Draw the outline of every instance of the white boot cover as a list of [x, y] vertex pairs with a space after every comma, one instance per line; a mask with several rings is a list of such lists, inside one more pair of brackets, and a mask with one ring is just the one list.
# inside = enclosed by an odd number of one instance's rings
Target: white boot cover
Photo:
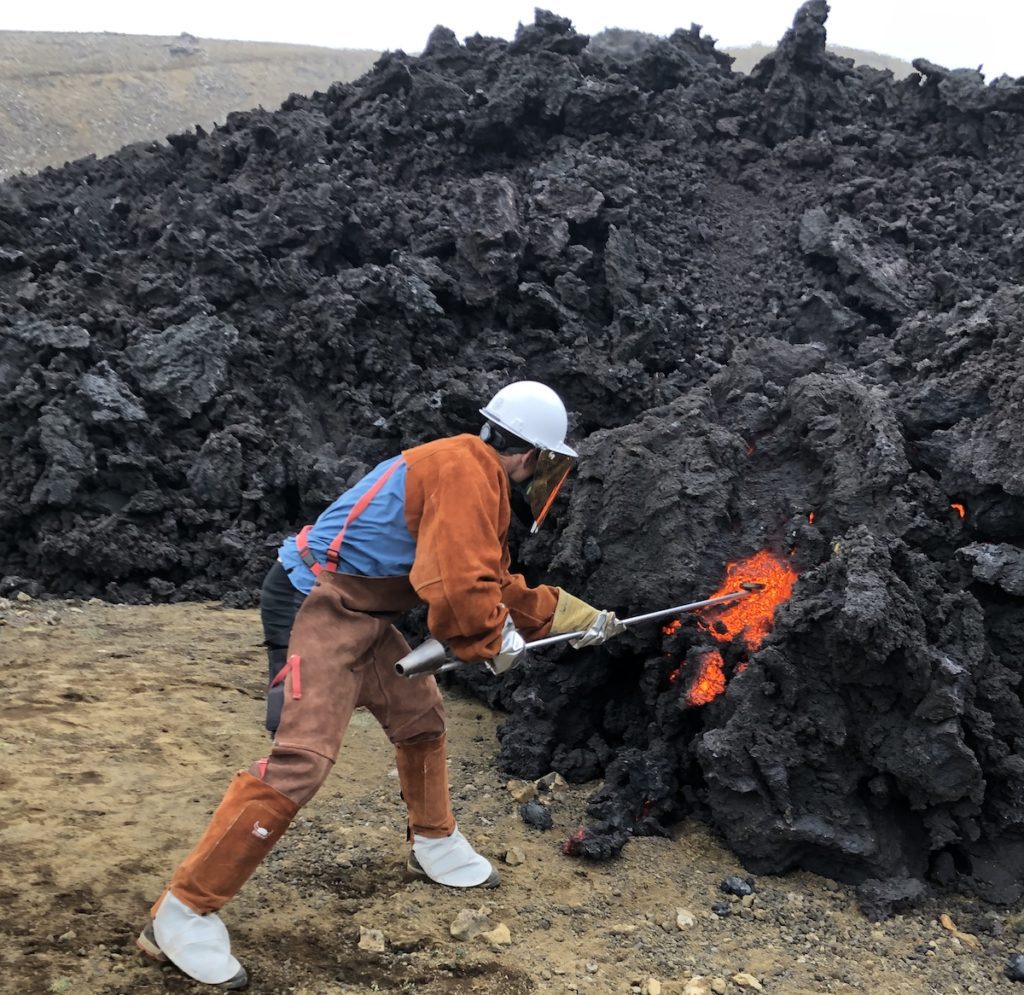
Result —
[[163, 953], [181, 970], [196, 981], [210, 985], [222, 984], [242, 972], [241, 964], [231, 955], [228, 931], [216, 913], [200, 915], [176, 898], [172, 892], [168, 892], [161, 904], [153, 923], [155, 937]]
[[413, 852], [421, 868], [431, 880], [442, 885], [464, 888], [480, 886], [495, 873], [489, 861], [474, 850], [460, 831], [457, 826], [451, 836], [440, 838], [429, 838], [414, 834]]

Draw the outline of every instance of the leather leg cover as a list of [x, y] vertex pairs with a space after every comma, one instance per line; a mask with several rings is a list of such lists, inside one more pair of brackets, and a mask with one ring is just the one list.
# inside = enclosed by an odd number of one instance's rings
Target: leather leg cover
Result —
[[408, 807], [410, 834], [430, 838], [449, 837], [455, 831], [455, 821], [450, 805], [445, 734], [425, 742], [396, 745], [396, 759], [402, 793]]
[[[169, 888], [177, 898], [200, 915], [218, 910], [237, 893], [287, 829], [299, 806], [278, 791], [247, 772], [240, 772], [234, 778], [203, 836], [172, 876]], [[159, 904], [159, 900], [151, 911], [155, 917]]]

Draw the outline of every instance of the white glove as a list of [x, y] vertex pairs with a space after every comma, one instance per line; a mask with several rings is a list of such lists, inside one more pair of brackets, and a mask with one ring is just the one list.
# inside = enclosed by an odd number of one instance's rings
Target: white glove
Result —
[[514, 623], [509, 613], [506, 618], [503, 628], [501, 649], [492, 659], [485, 661], [485, 665], [496, 675], [504, 674], [519, 664], [526, 654], [525, 641], [515, 628]]
[[570, 645], [575, 649], [599, 645], [612, 637], [625, 632], [627, 627], [618, 619], [613, 611], [599, 611], [582, 636], [570, 641]]

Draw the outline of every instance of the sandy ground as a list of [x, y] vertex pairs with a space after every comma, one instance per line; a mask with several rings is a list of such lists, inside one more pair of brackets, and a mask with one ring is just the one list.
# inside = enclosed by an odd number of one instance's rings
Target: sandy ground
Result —
[[[1024, 917], [959, 898], [933, 899], [925, 907], [876, 925], [859, 914], [852, 889], [806, 873], [758, 878], [752, 900], [727, 899], [718, 888], [723, 877], [746, 873], [702, 824], [681, 824], [672, 839], [634, 839], [614, 862], [583, 863], [561, 855], [560, 843], [578, 826], [591, 785], [574, 787], [549, 801], [555, 828], [543, 833], [526, 825], [496, 763], [498, 714], [449, 692], [453, 801], [464, 832], [502, 871], [503, 885], [494, 892], [461, 892], [403, 881], [404, 819], [390, 746], [369, 715], [357, 712], [334, 774], [224, 915], [236, 952], [251, 972], [250, 992], [310, 995], [374, 992], [444, 993], [611, 992], [732, 993], [760, 990], [788, 995], [865, 992], [901, 995], [1024, 992], [1002, 975], [1006, 957], [1018, 947]], [[0, 599], [0, 660], [7, 688], [0, 709], [0, 991], [14, 993], [193, 993], [211, 990], [137, 955], [133, 939], [171, 870], [197, 838], [233, 772], [266, 751], [262, 727], [264, 662], [256, 613], [206, 605], [137, 607]], [[510, 943], [454, 939], [449, 928], [461, 911], [483, 907], [509, 931]], [[361, 949], [361, 930], [380, 930], [383, 950]], [[959, 939], [938, 921], [943, 912], [972, 938]], [[731, 915], [719, 918], [710, 907], [731, 900]], [[516, 847], [524, 859], [513, 867], [503, 858]]]

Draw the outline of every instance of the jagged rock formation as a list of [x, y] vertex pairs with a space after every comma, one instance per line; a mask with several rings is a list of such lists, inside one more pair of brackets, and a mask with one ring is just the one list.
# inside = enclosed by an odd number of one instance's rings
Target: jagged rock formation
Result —
[[233, 115], [223, 127], [0, 186], [1, 510], [4, 587], [125, 599], [221, 597], [249, 605], [282, 532], [308, 519], [375, 461], [431, 436], [476, 427], [479, 401], [512, 376], [546, 379], [567, 397], [583, 458], [570, 492], [540, 536], [514, 541], [523, 569], [627, 615], [699, 597], [719, 586], [727, 563], [769, 548], [801, 574], [763, 647], [721, 646], [728, 689], [703, 707], [689, 707], [672, 675], [694, 665], [714, 636], [689, 620], [671, 635], [641, 627], [600, 651], [541, 653], [500, 683], [469, 672], [464, 679], [511, 713], [503, 734], [502, 761], [516, 775], [603, 779], [579, 853], [607, 857], [633, 832], [661, 832], [690, 810], [710, 818], [754, 872], [802, 866], [865, 883], [865, 895], [915, 895], [923, 878], [1005, 902], [1019, 897], [1024, 863], [1021, 540], [1024, 535], [1022, 287], [1022, 84], [921, 63], [908, 80], [853, 66], [825, 51], [825, 2], [810, 0], [772, 56], [745, 77], [695, 28], [628, 54], [593, 51], [565, 20], [543, 12], [511, 42], [434, 31], [422, 57], [386, 56], [366, 79], [266, 111]]

